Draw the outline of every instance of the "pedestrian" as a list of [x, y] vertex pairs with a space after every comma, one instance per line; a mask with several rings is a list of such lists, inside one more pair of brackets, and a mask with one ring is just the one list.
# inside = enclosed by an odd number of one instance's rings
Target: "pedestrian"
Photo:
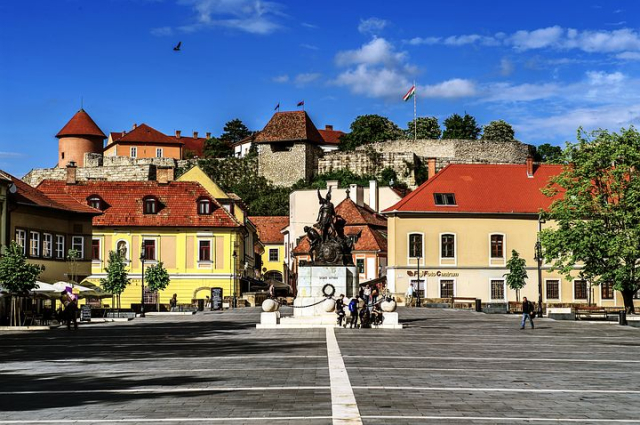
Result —
[[78, 329], [76, 313], [77, 309], [77, 304], [74, 296], [65, 290], [66, 291], [62, 291], [61, 297], [61, 301], [64, 306], [63, 316], [66, 318], [67, 324], [67, 330], [71, 330], [71, 322], [73, 322], [74, 330]]
[[379, 294], [379, 290], [378, 285], [375, 285], [372, 289], [371, 298], [372, 304], [376, 305], [378, 298]]
[[176, 311], [177, 307], [177, 294], [174, 293], [172, 298], [170, 300], [170, 310], [172, 311]]
[[[346, 315], [344, 309], [344, 294], [340, 294], [339, 298], [336, 300], [336, 304], [335, 309], [337, 316], [337, 324], [339, 327], [343, 326], [342, 322]], [[344, 326], [345, 328], [346, 326], [346, 320]]]
[[363, 306], [365, 307], [361, 309], [359, 313], [360, 320], [360, 324], [359, 328], [370, 328], [370, 320], [371, 316], [370, 314], [369, 307], [367, 306]]
[[270, 285], [268, 290], [269, 294], [269, 298], [273, 299], [274, 297], [275, 299], [275, 287], [273, 283], [273, 281]]
[[209, 296], [205, 296], [205, 299], [204, 308], [211, 308], [211, 303], [210, 298]]
[[528, 301], [527, 297], [523, 297], [522, 308], [523, 315], [522, 316], [521, 326], [520, 328], [521, 330], [525, 329], [525, 325], [527, 317], [529, 320], [531, 325], [531, 329], [534, 329], [533, 315], [534, 313], [534, 304]]
[[374, 304], [373, 309], [371, 313], [371, 321], [374, 326], [376, 326], [380, 325], [383, 321], [383, 313], [378, 302]]
[[414, 287], [413, 283], [410, 283], [409, 287], [407, 289], [405, 296], [405, 306], [410, 307], [411, 307], [413, 301], [414, 293]]
[[371, 300], [372, 292], [371, 285], [367, 284], [364, 289], [364, 297], [365, 305], [370, 312], [372, 307], [371, 304]]
[[354, 297], [355, 298], [352, 298], [348, 306], [350, 314], [350, 329], [352, 329], [355, 325], [357, 328], [358, 312], [358, 299]]

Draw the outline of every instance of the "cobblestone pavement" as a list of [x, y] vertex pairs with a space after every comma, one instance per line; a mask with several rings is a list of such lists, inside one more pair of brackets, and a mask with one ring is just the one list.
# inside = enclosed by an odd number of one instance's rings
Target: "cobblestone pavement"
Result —
[[[167, 424], [221, 423], [242, 424], [399, 424], [640, 423], [640, 329], [601, 323], [536, 321], [536, 330], [520, 330], [518, 317], [436, 309], [399, 309], [401, 319], [408, 327], [403, 330], [255, 330], [260, 311], [252, 308], [220, 313], [202, 313], [192, 316], [149, 317], [124, 323], [82, 325], [77, 332], [61, 329], [39, 332], [0, 332], [0, 423]], [[349, 406], [349, 396], [356, 406], [356, 417], [340, 417], [338, 405]], [[344, 375], [329, 370], [328, 364], [347, 370]], [[348, 391], [337, 391], [336, 382], [351, 387]]]

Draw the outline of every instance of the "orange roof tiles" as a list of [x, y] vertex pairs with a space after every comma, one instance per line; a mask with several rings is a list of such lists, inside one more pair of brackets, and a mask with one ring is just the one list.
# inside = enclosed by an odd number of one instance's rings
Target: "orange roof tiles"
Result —
[[[533, 177], [527, 177], [527, 164], [450, 164], [431, 179], [424, 183], [417, 189], [397, 203], [384, 211], [385, 213], [402, 212], [490, 213], [538, 213], [540, 209], [547, 209], [554, 199], [541, 194], [541, 189], [546, 186], [550, 178], [560, 173], [562, 169], [561, 165], [540, 164], [534, 170]], [[435, 205], [434, 193], [454, 193], [456, 205], [450, 206]]]
[[[47, 195], [66, 194], [81, 203], [87, 204], [87, 198], [93, 195], [97, 195], [108, 205], [102, 215], [93, 218], [93, 226], [194, 227], [240, 227], [240, 223], [215, 200], [198, 182], [179, 182], [175, 181], [168, 184], [160, 184], [154, 181], [134, 182], [92, 181], [80, 182], [74, 185], [68, 185], [63, 181], [45, 180], [37, 187]], [[160, 208], [157, 214], [143, 214], [143, 197], [154, 196], [160, 203]], [[197, 200], [202, 197], [212, 199], [212, 213], [207, 215], [201, 215], [197, 213]]]
[[[145, 124], [141, 124], [129, 132], [125, 133], [119, 133], [121, 135], [118, 139], [113, 138], [113, 143], [119, 143], [123, 142], [138, 143], [171, 144], [184, 144], [181, 140], [174, 137], [170, 137], [159, 131]], [[117, 133], [111, 133], [112, 135], [116, 135]]]
[[255, 143], [266, 143], [296, 141], [306, 141], [319, 144], [324, 144], [324, 139], [305, 111], [289, 111], [285, 112], [278, 112], [274, 114], [263, 130], [258, 133], [255, 138]]
[[339, 145], [340, 141], [340, 137], [345, 134], [343, 131], [331, 130], [323, 129], [325, 130], [319, 129], [318, 131], [322, 137], [324, 141], [324, 144]]
[[93, 136], [100, 137], [104, 139], [106, 136], [89, 115], [82, 109], [78, 111], [56, 135], [57, 138], [68, 136]]
[[249, 216], [250, 221], [254, 223], [257, 229], [260, 240], [266, 244], [280, 244], [284, 242], [284, 236], [280, 231], [289, 225], [289, 216]]
[[359, 206], [354, 201], [349, 198], [345, 198], [335, 209], [337, 214], [343, 217], [347, 221], [347, 226], [360, 225], [370, 225], [384, 227], [388, 225], [385, 217], [377, 213], [367, 206]]

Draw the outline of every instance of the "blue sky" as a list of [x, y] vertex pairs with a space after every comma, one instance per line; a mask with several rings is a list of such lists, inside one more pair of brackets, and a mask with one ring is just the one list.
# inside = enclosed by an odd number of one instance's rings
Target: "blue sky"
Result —
[[[506, 1], [348, 1], [158, 0], [7, 0], [0, 3], [0, 168], [20, 177], [31, 169], [56, 165], [57, 141], [54, 136], [85, 101], [83, 106], [105, 133], [130, 129], [133, 123], [145, 123], [169, 134], [175, 130], [220, 133], [225, 122], [239, 117], [254, 131], [263, 128], [279, 102], [282, 110], [296, 110], [296, 103], [303, 100], [312, 119], [320, 129], [327, 123], [345, 131], [358, 114], [384, 114], [404, 128], [413, 116], [412, 105], [400, 99], [415, 79], [418, 86], [418, 115], [437, 116], [441, 121], [453, 113], [470, 113], [481, 125], [500, 118], [514, 124], [517, 139], [536, 145], [544, 143], [563, 145], [566, 140], [574, 140], [577, 127], [617, 129], [640, 123], [640, 2], [611, 0], [549, 1], [522, 2]], [[180, 53], [171, 49], [179, 41], [183, 41]]]

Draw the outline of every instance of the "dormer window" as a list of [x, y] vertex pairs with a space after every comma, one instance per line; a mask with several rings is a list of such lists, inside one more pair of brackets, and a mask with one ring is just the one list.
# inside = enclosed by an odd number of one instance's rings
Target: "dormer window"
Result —
[[206, 215], [211, 214], [212, 207], [211, 206], [211, 200], [206, 198], [202, 198], [197, 201], [198, 213], [198, 214], [202, 215]]
[[105, 201], [98, 195], [92, 195], [87, 198], [87, 202], [90, 207], [103, 211], [107, 208], [107, 205]]
[[144, 213], [147, 214], [157, 214], [157, 213], [159, 209], [159, 203], [157, 199], [155, 197], [149, 196], [150, 197], [146, 197], [143, 199], [143, 203]]
[[434, 197], [435, 205], [445, 206], [452, 205], [456, 205], [455, 195], [452, 193], [434, 193]]

